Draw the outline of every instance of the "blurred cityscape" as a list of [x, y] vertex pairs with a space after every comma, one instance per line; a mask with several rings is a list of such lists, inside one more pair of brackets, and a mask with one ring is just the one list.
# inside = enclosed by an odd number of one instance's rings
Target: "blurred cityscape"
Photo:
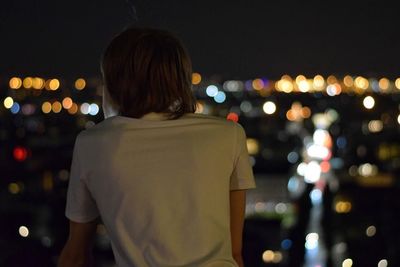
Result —
[[[243, 250], [246, 267], [271, 266], [341, 267], [362, 266], [400, 266], [400, 232], [396, 217], [400, 204], [400, 79], [353, 76], [305, 77], [284, 75], [278, 81], [259, 78], [248, 80], [224, 80], [218, 77], [204, 77], [195, 72], [192, 79], [194, 92], [198, 100], [196, 112], [218, 116], [239, 122], [246, 129], [248, 149], [256, 177], [257, 189], [248, 190]], [[66, 194], [74, 141], [77, 134], [103, 120], [101, 105], [102, 83], [100, 77], [91, 77], [67, 79], [51, 77], [0, 77], [0, 211], [1, 217], [0, 266], [54, 266], [68, 235], [68, 222], [64, 215]], [[95, 245], [95, 266], [106, 267], [115, 266], [105, 226], [99, 223]]]

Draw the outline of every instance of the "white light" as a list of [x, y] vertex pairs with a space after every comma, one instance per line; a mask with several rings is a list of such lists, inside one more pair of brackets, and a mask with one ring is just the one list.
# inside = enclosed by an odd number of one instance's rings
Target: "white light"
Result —
[[378, 267], [387, 267], [388, 265], [388, 261], [385, 259], [383, 259], [378, 262]]
[[318, 145], [322, 145], [327, 141], [325, 140], [329, 139], [329, 134], [327, 130], [319, 129], [318, 129], [314, 132], [313, 137], [314, 143]]
[[377, 166], [369, 163], [364, 163], [366, 164], [361, 164], [358, 169], [358, 173], [362, 176], [366, 177], [369, 176], [373, 176], [377, 174], [378, 173], [378, 169]]
[[240, 109], [244, 112], [246, 113], [251, 111], [252, 110], [252, 106], [251, 102], [247, 101], [242, 101], [240, 105]]
[[310, 145], [307, 149], [307, 153], [311, 158], [320, 159], [325, 159], [329, 157], [329, 153], [330, 153], [329, 149], [323, 146], [314, 144], [312, 145]]
[[213, 97], [217, 95], [218, 91], [218, 90], [217, 86], [213, 85], [209, 85], [206, 89], [206, 93], [209, 97]]
[[299, 164], [297, 168], [297, 173], [302, 176], [304, 176], [306, 172], [307, 166], [307, 164], [303, 162]]
[[218, 91], [216, 95], [214, 97], [214, 101], [218, 103], [222, 103], [226, 100], [226, 96], [224, 92], [222, 91]]
[[235, 92], [239, 91], [243, 89], [243, 82], [239, 81], [231, 80], [224, 82], [223, 87], [226, 91]]
[[342, 267], [350, 267], [354, 264], [353, 263], [352, 259], [348, 258], [349, 259], [345, 259], [342, 263]]
[[9, 109], [13, 106], [14, 102], [13, 98], [11, 97], [6, 97], [3, 102], [5, 108]]
[[313, 183], [317, 182], [320, 178], [321, 172], [321, 168], [318, 162], [314, 161], [311, 161], [311, 162], [307, 164], [307, 167], [305, 171], [304, 178], [305, 182], [309, 183]]
[[90, 110], [90, 105], [87, 103], [83, 103], [80, 108], [81, 113], [87, 115], [85, 114], [89, 114]]
[[271, 114], [275, 113], [276, 109], [276, 107], [275, 103], [271, 101], [268, 101], [263, 104], [263, 111], [267, 114]]
[[397, 121], [400, 125], [400, 113], [397, 118]]
[[368, 127], [369, 131], [374, 133], [382, 131], [383, 127], [383, 122], [380, 120], [372, 120], [368, 123]]
[[376, 227], [372, 225], [368, 227], [367, 227], [366, 231], [366, 235], [369, 237], [371, 237], [375, 235], [376, 233]]
[[89, 114], [93, 116], [97, 115], [99, 111], [99, 106], [97, 104], [93, 103], [91, 105], [90, 103], [89, 110]]
[[20, 236], [25, 237], [27, 237], [29, 234], [29, 229], [25, 226], [20, 226], [19, 228], [19, 232]]
[[276, 203], [275, 209], [276, 213], [281, 214], [285, 213], [287, 210], [287, 205], [284, 203], [278, 203], [277, 205]]
[[374, 107], [375, 103], [375, 101], [373, 97], [372, 96], [368, 96], [364, 98], [363, 103], [364, 107], [368, 109], [372, 109]]
[[305, 246], [307, 250], [312, 250], [317, 248], [318, 247], [318, 243], [319, 237], [317, 233], [308, 233], [306, 237], [306, 241]]

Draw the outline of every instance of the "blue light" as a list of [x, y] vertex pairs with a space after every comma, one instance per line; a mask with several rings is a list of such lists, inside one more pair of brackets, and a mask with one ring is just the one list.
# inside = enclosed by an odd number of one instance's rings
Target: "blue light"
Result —
[[14, 102], [10, 110], [11, 110], [11, 113], [16, 114], [20, 111], [20, 105], [16, 102]]
[[289, 239], [284, 239], [281, 243], [281, 245], [282, 249], [287, 250], [289, 250], [290, 249], [292, 245], [292, 241]]
[[226, 96], [224, 92], [222, 91], [218, 91], [218, 92], [214, 97], [215, 102], [219, 103], [223, 103], [226, 99]]
[[293, 151], [289, 153], [287, 157], [288, 162], [293, 164], [297, 162], [299, 158], [299, 156], [297, 152]]
[[97, 104], [93, 103], [91, 105], [90, 103], [89, 114], [93, 116], [97, 115], [97, 114], [99, 111], [99, 106]]
[[341, 149], [345, 148], [347, 144], [347, 141], [345, 137], [341, 136], [337, 138], [336, 143], [337, 147]]
[[313, 204], [313, 205], [317, 205], [322, 203], [322, 191], [319, 189], [313, 189], [310, 193], [310, 197], [311, 201]]

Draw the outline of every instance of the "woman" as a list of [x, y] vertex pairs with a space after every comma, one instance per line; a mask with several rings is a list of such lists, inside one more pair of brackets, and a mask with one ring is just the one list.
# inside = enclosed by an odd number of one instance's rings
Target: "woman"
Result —
[[102, 69], [105, 85], [103, 100], [105, 120], [91, 128], [80, 133], [75, 141], [67, 199], [66, 214], [70, 221], [70, 234], [59, 260], [59, 266], [90, 266], [92, 241], [99, 216], [103, 222], [110, 238], [117, 265], [122, 267], [129, 266], [143, 267], [172, 266], [214, 267], [243, 266], [241, 250], [245, 203], [245, 190], [255, 186], [253, 174], [246, 146], [246, 135], [240, 124], [220, 118], [195, 113], [196, 101], [191, 91], [191, 63], [189, 57], [180, 41], [170, 33], [161, 30], [141, 28], [129, 28], [115, 37], [105, 51], [102, 62]]

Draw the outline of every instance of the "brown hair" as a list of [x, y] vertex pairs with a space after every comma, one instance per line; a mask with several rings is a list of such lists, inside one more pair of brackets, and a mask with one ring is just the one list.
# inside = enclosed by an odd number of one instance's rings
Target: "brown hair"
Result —
[[196, 109], [196, 100], [191, 90], [192, 66], [188, 54], [179, 39], [167, 31], [147, 28], [128, 28], [120, 33], [110, 42], [103, 55], [101, 66], [105, 86], [112, 100], [118, 107], [120, 115], [129, 117], [138, 118], [149, 112], [158, 112], [167, 113], [170, 119], [176, 119], [187, 113], [194, 113]]

